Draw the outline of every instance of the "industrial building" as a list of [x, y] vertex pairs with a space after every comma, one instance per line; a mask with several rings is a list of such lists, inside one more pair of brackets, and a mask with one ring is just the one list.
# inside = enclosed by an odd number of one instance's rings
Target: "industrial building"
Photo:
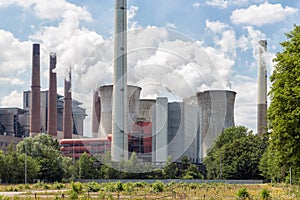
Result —
[[[156, 99], [140, 99], [141, 88], [137, 86], [127, 85], [128, 118], [127, 124], [128, 130], [127, 138], [128, 144], [128, 156], [134, 151], [140, 159], [151, 162], [164, 163], [170, 155], [174, 161], [179, 161], [184, 156], [188, 156], [193, 163], [201, 163], [203, 158], [207, 153], [207, 149], [213, 144], [213, 140], [226, 128], [234, 126], [234, 105], [236, 92], [224, 90], [213, 90], [200, 92], [182, 102], [168, 102], [167, 97], [159, 97]], [[93, 94], [94, 104], [93, 108], [99, 109], [93, 111], [93, 124], [99, 124], [98, 128], [98, 132], [94, 132], [93, 136], [104, 139], [112, 134], [112, 107], [113, 85], [100, 86]]]
[[[84, 120], [87, 115], [86, 112], [86, 108], [85, 110], [82, 106], [81, 108], [82, 103], [73, 99], [72, 102], [72, 110], [73, 130], [73, 134], [83, 136], [84, 124]], [[48, 125], [48, 114], [50, 110], [49, 107], [49, 103], [48, 98], [49, 92], [50, 91], [46, 90], [40, 92], [40, 99], [41, 97], [40, 104], [40, 133], [48, 133], [49, 126]], [[56, 97], [56, 101], [57, 107], [56, 105], [57, 119], [57, 129], [55, 130], [62, 132], [63, 130], [63, 120], [64, 100], [64, 96], [57, 94]], [[27, 111], [27, 114], [30, 115], [30, 105], [31, 91], [24, 91], [23, 94], [23, 110]], [[27, 127], [29, 127], [29, 119], [27, 122]], [[50, 113], [54, 113], [52, 108]]]

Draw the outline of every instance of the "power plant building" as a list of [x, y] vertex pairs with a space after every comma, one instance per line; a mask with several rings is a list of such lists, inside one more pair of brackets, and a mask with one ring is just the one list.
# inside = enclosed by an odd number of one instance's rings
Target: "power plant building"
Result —
[[[74, 124], [73, 127], [73, 134], [83, 136], [84, 130], [84, 120], [87, 115], [86, 113], [86, 109], [81, 107], [79, 107], [83, 104], [75, 100], [72, 100], [72, 120]], [[41, 116], [40, 123], [40, 133], [48, 133], [48, 115], [49, 109], [48, 94], [48, 90], [44, 91], [41, 91], [41, 98], [40, 103], [41, 101], [40, 114], [40, 118]], [[63, 119], [64, 101], [64, 97], [61, 95], [57, 94], [56, 100], [57, 102], [57, 131], [63, 132]], [[31, 91], [24, 91], [23, 94], [23, 109], [27, 111], [28, 111], [28, 115], [30, 115], [30, 109], [29, 104], [31, 96]], [[29, 119], [28, 122], [26, 123], [29, 123]]]
[[[201, 163], [207, 153], [207, 149], [211, 147], [215, 138], [225, 129], [234, 126], [234, 105], [236, 92], [223, 90], [212, 90], [197, 93], [194, 97], [186, 99], [182, 102], [168, 102], [167, 97], [159, 97], [156, 99], [140, 99], [140, 96], [142, 88], [135, 86], [127, 86], [128, 110], [128, 156], [134, 151], [140, 159], [157, 163], [164, 163], [170, 155], [174, 161], [180, 161], [183, 156], [188, 156], [191, 162], [197, 163]], [[112, 123], [112, 107], [113, 85], [100, 86], [97, 92], [99, 96], [94, 97], [94, 108], [97, 103], [101, 102], [99, 107], [101, 108], [100, 117], [100, 124], [97, 137], [101, 139], [107, 139], [108, 135], [112, 135], [111, 121]]]

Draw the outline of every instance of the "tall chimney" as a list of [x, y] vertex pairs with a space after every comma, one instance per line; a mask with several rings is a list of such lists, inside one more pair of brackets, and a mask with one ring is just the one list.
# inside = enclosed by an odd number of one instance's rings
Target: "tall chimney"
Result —
[[112, 124], [112, 147], [111, 152], [112, 160], [117, 161], [128, 160], [128, 134], [127, 125], [128, 119], [127, 86], [127, 23], [127, 0], [115, 0], [115, 22], [114, 55], [114, 65], [113, 98], [113, 104], [112, 111], [113, 109]]
[[257, 135], [261, 135], [266, 132], [267, 124], [266, 116], [267, 114], [267, 71], [265, 59], [263, 54], [267, 52], [267, 41], [265, 40], [260, 40], [258, 43], [258, 97], [257, 118]]
[[50, 53], [50, 58], [49, 77], [49, 83], [48, 102], [48, 134], [52, 136], [57, 136], [57, 80], [56, 73], [52, 71], [56, 68], [56, 54], [54, 53]]
[[93, 102], [92, 119], [92, 137], [94, 138], [98, 138], [99, 136], [98, 132], [99, 130], [100, 119], [101, 107], [101, 100], [99, 94], [99, 93], [96, 89], [93, 94]]
[[32, 80], [31, 91], [30, 112], [30, 136], [33, 137], [41, 132], [40, 127], [40, 45], [38, 44], [33, 44], [32, 65]]
[[63, 138], [66, 139], [71, 139], [72, 137], [73, 130], [72, 113], [72, 103], [71, 84], [71, 72], [69, 72], [68, 75], [69, 77], [64, 80], [64, 101], [63, 120]]

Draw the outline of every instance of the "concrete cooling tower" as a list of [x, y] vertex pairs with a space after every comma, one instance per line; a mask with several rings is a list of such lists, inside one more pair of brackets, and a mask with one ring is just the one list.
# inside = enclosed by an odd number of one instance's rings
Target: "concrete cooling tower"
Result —
[[99, 126], [100, 122], [101, 114], [101, 100], [98, 91], [94, 91], [93, 94], [93, 99], [92, 122], [92, 137], [94, 138], [98, 137]]
[[200, 130], [202, 137], [203, 146], [202, 147], [202, 158], [207, 155], [207, 151], [211, 146], [215, 138], [225, 129], [234, 126], [234, 104], [235, 100], [236, 92], [232, 91], [220, 90], [212, 90], [210, 91], [206, 91], [197, 93], [197, 97], [200, 110]]
[[[106, 86], [102, 86], [98, 89], [101, 101], [100, 127], [99, 128], [98, 137], [107, 137], [108, 134], [112, 134], [112, 106], [113, 86], [111, 85], [104, 85]], [[141, 88], [136, 86], [132, 86], [128, 85], [127, 87], [128, 107], [128, 128], [129, 132], [131, 131], [134, 123], [135, 123], [139, 113], [139, 101], [141, 90]]]
[[152, 122], [152, 115], [155, 108], [156, 100], [152, 99], [140, 99], [139, 112], [139, 117], [138, 115], [139, 120], [148, 122]]

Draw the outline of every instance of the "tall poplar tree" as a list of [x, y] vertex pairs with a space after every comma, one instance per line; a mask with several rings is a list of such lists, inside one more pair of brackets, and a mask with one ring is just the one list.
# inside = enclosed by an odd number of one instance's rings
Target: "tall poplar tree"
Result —
[[282, 52], [278, 53], [277, 54], [275, 59], [276, 65], [273, 73], [270, 78], [272, 84], [270, 93], [271, 103], [268, 112], [268, 121], [270, 133], [269, 136], [269, 146], [265, 156], [270, 158], [264, 158], [267, 162], [269, 159], [269, 171], [273, 168], [279, 169], [280, 177], [276, 177], [282, 180], [288, 176], [289, 169], [291, 166], [295, 174], [298, 170], [300, 165], [300, 26], [295, 25], [293, 30], [286, 34], [287, 40], [281, 43], [282, 48]]

